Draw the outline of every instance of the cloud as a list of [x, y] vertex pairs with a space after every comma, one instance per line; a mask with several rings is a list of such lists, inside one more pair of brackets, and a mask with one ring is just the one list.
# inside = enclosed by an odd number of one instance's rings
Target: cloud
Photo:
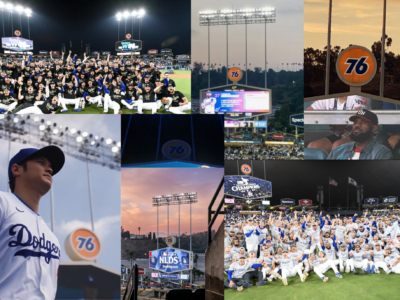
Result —
[[[108, 216], [97, 220], [94, 225], [95, 231], [101, 241], [104, 241], [107, 236], [111, 234], [115, 234], [115, 232], [112, 232], [112, 229], [115, 228], [113, 225], [120, 222], [120, 215], [115, 215], [113, 216]], [[79, 220], [72, 220], [68, 221], [62, 221], [60, 225], [55, 229], [64, 235], [67, 235], [77, 228], [86, 228], [91, 230], [92, 226], [91, 227], [91, 222], [87, 222]]]

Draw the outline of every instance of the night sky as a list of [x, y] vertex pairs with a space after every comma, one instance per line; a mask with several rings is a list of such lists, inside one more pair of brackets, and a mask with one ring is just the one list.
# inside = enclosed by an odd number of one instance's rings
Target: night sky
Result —
[[[398, 170], [400, 169], [400, 161], [394, 160], [389, 161], [265, 161], [265, 169], [266, 177], [264, 174], [264, 161], [253, 161], [253, 174], [252, 176], [265, 179], [272, 182], [272, 192], [271, 205], [275, 205], [280, 204], [280, 199], [285, 198], [290, 198], [295, 199], [297, 205], [299, 199], [309, 199], [313, 200], [313, 205], [319, 205], [316, 201], [317, 185], [323, 185], [325, 201], [324, 206], [328, 206], [329, 197], [328, 190], [329, 186], [328, 184], [329, 176], [338, 182], [338, 187], [330, 185], [331, 199], [331, 206], [335, 208], [338, 204], [345, 207], [347, 199], [347, 176], [351, 177], [359, 184], [364, 185], [364, 198], [384, 196], [400, 196], [400, 174]], [[236, 175], [238, 174], [236, 161], [225, 161], [225, 175]], [[349, 203], [356, 202], [356, 188], [349, 185]], [[239, 167], [245, 163], [251, 165], [250, 161], [239, 161]]]
[[[91, 51], [110, 51], [114, 54], [115, 46], [118, 36], [118, 23], [116, 19], [116, 14], [125, 10], [130, 12], [143, 8], [146, 12], [141, 24], [141, 38], [143, 42], [143, 48], [142, 53], [146, 53], [150, 49], [160, 49], [163, 42], [165, 48], [171, 48], [174, 54], [190, 54], [190, 1], [186, 0], [162, 1], [158, 0], [136, 1], [117, 0], [109, 1], [81, 1], [73, 0], [65, 2], [61, 1], [36, 0], [34, 1], [17, 1], [12, 4], [31, 8], [33, 12], [30, 22], [30, 35], [34, 42], [34, 55], [40, 50], [46, 50], [61, 51], [61, 43], [65, 43], [68, 51], [70, 38], [72, 39], [73, 53], [80, 55], [81, 49], [81, 38], [83, 39], [84, 51], [87, 43], [91, 45]], [[133, 34], [131, 18], [127, 23], [127, 33], [132, 33], [132, 39], [138, 39], [139, 32], [137, 19]], [[22, 17], [22, 37], [28, 38], [27, 22], [26, 17]], [[8, 18], [9, 13], [5, 13], [6, 36], [11, 36], [11, 24]], [[125, 39], [125, 22], [123, 18], [120, 25], [120, 40]], [[15, 18], [14, 12], [14, 31], [19, 28], [19, 17]], [[0, 32], [2, 33], [2, 26]]]

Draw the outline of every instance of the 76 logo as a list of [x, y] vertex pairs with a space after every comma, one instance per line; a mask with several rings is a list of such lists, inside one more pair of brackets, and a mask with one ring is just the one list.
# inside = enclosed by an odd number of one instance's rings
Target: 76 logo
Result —
[[93, 238], [91, 237], [88, 238], [79, 236], [78, 238], [77, 236], [77, 240], [80, 242], [77, 248], [80, 249], [84, 249], [90, 252], [92, 252], [95, 248], [95, 244], [91, 241], [93, 241]]
[[353, 72], [357, 75], [365, 75], [369, 68], [369, 64], [365, 61], [369, 58], [366, 56], [358, 59], [352, 58], [348, 58], [345, 63], [345, 64], [349, 65], [346, 71], [345, 72], [346, 75], [350, 75], [354, 73]]

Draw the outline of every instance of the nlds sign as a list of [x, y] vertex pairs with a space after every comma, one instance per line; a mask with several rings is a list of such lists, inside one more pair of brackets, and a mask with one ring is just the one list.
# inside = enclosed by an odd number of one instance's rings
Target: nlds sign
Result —
[[149, 267], [156, 270], [166, 273], [172, 273], [179, 272], [187, 270], [191, 270], [193, 267], [193, 252], [174, 248], [170, 247], [149, 252]]

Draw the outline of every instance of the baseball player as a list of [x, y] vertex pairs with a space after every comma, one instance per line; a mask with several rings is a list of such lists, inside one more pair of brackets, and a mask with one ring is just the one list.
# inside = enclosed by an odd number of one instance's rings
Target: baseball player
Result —
[[350, 251], [350, 256], [352, 259], [354, 268], [353, 269], [353, 274], [357, 274], [356, 268], [361, 268], [361, 272], [364, 276], [367, 269], [368, 262], [367, 260], [367, 256], [363, 250], [361, 250], [361, 248], [359, 244], [356, 244], [355, 247], [355, 251]]
[[10, 94], [10, 91], [6, 88], [4, 91], [4, 93], [0, 94], [0, 113], [8, 112], [12, 112], [14, 110], [18, 103], [18, 100], [16, 99], [16, 95], [12, 94]]
[[0, 192], [0, 237], [3, 242], [0, 251], [0, 299], [54, 299], [56, 294], [58, 271], [60, 256], [60, 244], [56, 237], [38, 213], [41, 198], [49, 191], [52, 185], [52, 177], [60, 171], [64, 164], [65, 158], [62, 150], [55, 146], [48, 146], [41, 149], [28, 148], [20, 150], [9, 162], [8, 173], [11, 193]]
[[249, 219], [248, 221], [248, 225], [246, 225], [243, 229], [246, 239], [246, 248], [249, 253], [252, 249], [253, 250], [256, 252], [258, 251], [258, 237], [260, 234], [256, 227], [253, 223], [253, 219]]
[[396, 252], [392, 252], [391, 248], [390, 248], [386, 250], [387, 257], [386, 255], [385, 260], [385, 261], [387, 265], [391, 265], [390, 266], [389, 270], [394, 273], [396, 274], [400, 274], [400, 266], [399, 264], [400, 260], [400, 256]]
[[212, 97], [212, 92], [208, 90], [206, 93], [206, 100], [205, 98], [202, 102], [201, 107], [204, 111], [205, 114], [215, 114], [216, 110], [215, 109], [216, 101], [217, 103], [216, 98]]
[[252, 264], [248, 262], [246, 262], [246, 260], [245, 256], [240, 256], [238, 261], [232, 263], [229, 269], [228, 274], [228, 278], [225, 282], [224, 285], [226, 288], [230, 288], [235, 289], [238, 291], [243, 291], [243, 286], [247, 287], [246, 286], [250, 287], [253, 286], [249, 284], [245, 284], [243, 277], [250, 268], [256, 269], [262, 267], [262, 263], [256, 264]]
[[300, 276], [301, 282], [305, 282], [306, 278], [306, 275], [302, 274], [302, 272], [300, 264], [296, 263], [294, 259], [298, 260], [299, 258], [300, 260], [303, 255], [301, 254], [297, 257], [293, 259], [294, 258], [289, 258], [288, 254], [288, 250], [284, 249], [286, 250], [281, 251], [283, 252], [283, 256], [279, 263], [280, 263], [282, 272], [282, 281], [285, 286], [288, 286], [287, 277], [293, 277], [297, 274], [296, 273]]
[[[191, 103], [189, 103], [187, 99], [184, 95], [184, 94], [178, 91], [175, 91], [175, 87], [169, 84], [168, 89], [168, 93], [166, 98], [167, 102], [165, 106], [165, 111], [167, 112], [169, 111], [174, 114], [185, 114], [185, 112], [183, 111], [191, 110]], [[170, 104], [172, 106], [169, 108]]]

